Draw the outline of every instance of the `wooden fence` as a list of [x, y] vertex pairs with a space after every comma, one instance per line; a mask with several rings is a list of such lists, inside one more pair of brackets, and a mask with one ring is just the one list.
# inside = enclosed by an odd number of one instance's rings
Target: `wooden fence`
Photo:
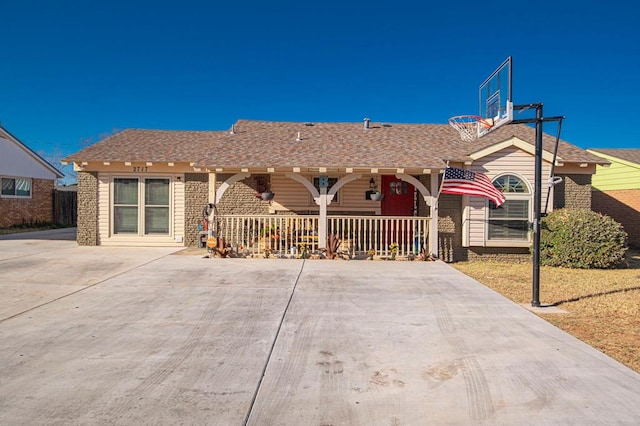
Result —
[[55, 223], [67, 225], [77, 225], [77, 190], [70, 190], [75, 188], [69, 188], [65, 187], [65, 189], [53, 189], [53, 222]]

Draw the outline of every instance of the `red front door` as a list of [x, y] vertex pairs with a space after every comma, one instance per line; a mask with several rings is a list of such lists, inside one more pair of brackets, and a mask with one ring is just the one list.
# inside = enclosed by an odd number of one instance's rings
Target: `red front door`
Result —
[[381, 214], [384, 216], [412, 216], [414, 203], [414, 186], [393, 176], [382, 176], [382, 186], [381, 190], [384, 196], [381, 202]]
[[[381, 212], [382, 216], [413, 216], [414, 196], [414, 186], [393, 176], [382, 176], [382, 190], [384, 197], [381, 202]], [[400, 246], [401, 250], [411, 250], [413, 242], [413, 234], [411, 229], [407, 229], [403, 223], [393, 219], [382, 223], [382, 239], [383, 245], [387, 246], [392, 243], [396, 243]]]

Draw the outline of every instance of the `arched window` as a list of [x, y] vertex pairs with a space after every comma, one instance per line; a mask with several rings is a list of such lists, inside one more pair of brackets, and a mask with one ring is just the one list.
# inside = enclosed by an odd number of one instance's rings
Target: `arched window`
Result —
[[493, 182], [494, 186], [505, 194], [506, 201], [500, 207], [496, 208], [496, 204], [489, 200], [488, 221], [488, 232], [487, 236], [489, 240], [529, 241], [529, 233], [531, 193], [526, 181], [514, 175], [503, 175], [496, 178]]

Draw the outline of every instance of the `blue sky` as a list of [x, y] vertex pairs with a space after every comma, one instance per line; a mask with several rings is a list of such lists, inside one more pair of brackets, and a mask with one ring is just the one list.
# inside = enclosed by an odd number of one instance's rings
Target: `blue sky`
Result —
[[[128, 128], [192, 130], [224, 130], [238, 119], [359, 122], [366, 116], [377, 122], [406, 123], [446, 123], [450, 116], [478, 113], [478, 86], [508, 55], [514, 58], [514, 104], [544, 103], [544, 116], [566, 115], [561, 137], [583, 148], [603, 147], [640, 148], [637, 116], [640, 112], [640, 26], [636, 23], [640, 5], [626, 1], [596, 1], [480, 2], [370, 1], [209, 1], [61, 1], [5, 0], [2, 5], [0, 87], [0, 120], [4, 127], [35, 151], [48, 158], [72, 153], [112, 132]], [[555, 135], [555, 123], [545, 123], [544, 130]]]

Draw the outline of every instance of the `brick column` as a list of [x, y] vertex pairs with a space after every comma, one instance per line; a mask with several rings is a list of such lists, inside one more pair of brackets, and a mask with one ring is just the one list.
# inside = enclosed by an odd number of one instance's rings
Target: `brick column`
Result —
[[209, 182], [207, 173], [194, 173], [190, 174], [185, 174], [185, 246], [197, 246], [198, 227], [203, 221], [203, 212], [204, 208], [208, 202], [208, 198]]
[[77, 242], [79, 245], [92, 246], [98, 245], [98, 180], [96, 172], [78, 172], [77, 178], [78, 184], [78, 199]]

